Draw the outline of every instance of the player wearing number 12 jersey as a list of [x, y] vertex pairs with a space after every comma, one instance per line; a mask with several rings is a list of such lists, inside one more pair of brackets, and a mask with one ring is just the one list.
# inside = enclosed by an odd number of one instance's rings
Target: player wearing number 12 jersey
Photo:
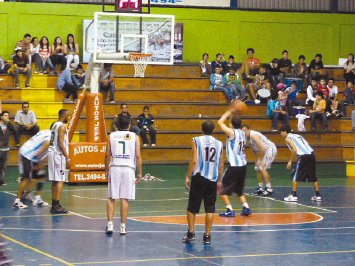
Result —
[[[110, 134], [107, 144], [105, 163], [108, 179], [108, 192], [107, 213], [108, 223], [106, 229], [107, 234], [113, 234], [113, 217], [115, 209], [115, 200], [119, 198], [121, 206], [121, 223], [119, 233], [124, 236], [127, 233], [126, 228], [126, 223], [129, 205], [128, 200], [135, 200], [135, 185], [141, 180], [142, 172], [142, 161], [140, 151], [140, 144], [139, 137], [134, 133], [129, 131], [130, 127], [130, 118], [126, 116], [123, 116], [118, 119], [118, 123], [117, 127], [121, 130]], [[135, 177], [135, 172], [137, 166], [138, 173], [137, 180]]]
[[[230, 166], [226, 170], [222, 178], [223, 190], [221, 194], [221, 198], [225, 204], [227, 209], [226, 212], [220, 213], [220, 216], [227, 217], [234, 217], [235, 213], [233, 209], [228, 196], [232, 195], [232, 193], [236, 193], [243, 206], [241, 213], [242, 216], [249, 216], [252, 212], [243, 193], [246, 175], [247, 165], [245, 150], [246, 139], [245, 132], [241, 130], [241, 126], [242, 122], [240, 118], [236, 116], [232, 116], [232, 112], [229, 108], [222, 116], [219, 120], [218, 123], [221, 128], [225, 133], [227, 135], [226, 150], [227, 155]], [[225, 122], [229, 116], [230, 118], [231, 127], [228, 127]]]
[[210, 121], [205, 121], [202, 125], [203, 136], [196, 137], [192, 139], [192, 155], [186, 175], [185, 180], [185, 185], [188, 190], [189, 188], [189, 198], [187, 211], [188, 231], [182, 241], [188, 243], [195, 239], [194, 226], [195, 214], [199, 212], [202, 199], [204, 200], [205, 215], [205, 232], [203, 238], [203, 242], [206, 244], [210, 244], [211, 240], [210, 234], [214, 215], [217, 191], [217, 182], [220, 182], [223, 171], [223, 146], [222, 142], [211, 136], [214, 129], [214, 124]]

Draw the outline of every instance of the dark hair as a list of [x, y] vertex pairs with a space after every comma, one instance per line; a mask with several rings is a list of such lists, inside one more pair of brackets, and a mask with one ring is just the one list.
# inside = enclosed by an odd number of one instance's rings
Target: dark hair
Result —
[[[352, 56], [352, 63], [354, 63], [354, 54], [353, 53], [349, 53], [348, 56]], [[349, 64], [349, 60], [347, 60], [346, 64]]]
[[322, 55], [318, 53], [318, 55], [317, 53], [315, 57], [320, 57], [322, 60]]
[[40, 48], [43, 49], [43, 44], [44, 46], [43, 41], [45, 38], [47, 41], [47, 47], [49, 51], [49, 46], [50, 46], [48, 38], [45, 36], [43, 36], [40, 41], [39, 44], [40, 42]]
[[31, 40], [32, 45], [33, 44], [35, 39], [38, 39], [38, 37], [33, 37]]
[[57, 39], [59, 38], [61, 40], [60, 44], [62, 47], [63, 43], [62, 45], [62, 41], [61, 37], [57, 36], [56, 38], [55, 36], [54, 43], [53, 44], [56, 49], [57, 45]]
[[289, 52], [287, 50], [283, 50], [282, 53], [282, 54], [287, 53]]
[[280, 132], [285, 131], [288, 133], [292, 132], [291, 131], [291, 127], [287, 124], [283, 124], [285, 125], [282, 125], [279, 129]]
[[112, 67], [113, 64], [111, 63], [104, 63], [104, 68], [111, 67]]
[[206, 55], [209, 56], [209, 54], [207, 53], [203, 53], [202, 58], [203, 60]]
[[131, 121], [130, 122], [130, 117], [126, 116], [120, 116], [118, 120], [118, 123], [116, 124], [120, 130], [124, 130], [129, 128]]
[[220, 53], [217, 53], [216, 56], [217, 57], [223, 54]]
[[278, 63], [279, 60], [276, 58], [275, 57], [272, 61], [272, 63]]
[[317, 95], [322, 97], [323, 99], [323, 92], [321, 91], [317, 91]]
[[334, 77], [333, 79], [332, 77], [328, 79], [328, 82], [331, 81], [335, 82], [334, 81]]
[[229, 59], [235, 59], [233, 55], [231, 55], [230, 54]]
[[74, 35], [70, 33], [70, 34], [67, 35], [67, 46], [70, 47], [69, 42], [69, 37], [72, 37], [73, 39], [73, 47], [75, 50], [75, 39]]
[[0, 117], [1, 117], [5, 114], [7, 113], [8, 114], [10, 113], [7, 111], [3, 111], [0, 113]]
[[216, 65], [215, 68], [216, 70], [217, 68], [220, 69], [223, 67], [220, 65]]
[[28, 106], [29, 104], [29, 102], [26, 102], [26, 101], [22, 103], [22, 107], [27, 104]]
[[300, 60], [300, 59], [304, 59], [305, 61], [305, 56], [303, 55], [301, 55], [297, 58]]
[[26, 33], [25, 35], [24, 33], [24, 38], [27, 38], [32, 36], [28, 33]]
[[272, 93], [271, 94], [271, 99], [274, 100], [277, 98], [278, 98], [278, 93], [274, 92]]
[[295, 81], [292, 81], [292, 85], [296, 85], [297, 87], [297, 81], [293, 80]]
[[148, 110], [149, 112], [149, 106], [145, 106], [144, 105], [143, 110]]
[[80, 63], [79, 65], [78, 63], [77, 70], [82, 69], [83, 69], [83, 67]]
[[324, 80], [325, 81], [327, 80], [323, 77], [319, 79], [319, 81]]
[[348, 80], [347, 83], [349, 83], [349, 82], [354, 85], [354, 81], [350, 80]]
[[202, 128], [202, 132], [207, 135], [211, 135], [212, 134], [215, 127], [214, 123], [210, 120], [207, 120], [203, 122], [201, 128]]
[[267, 65], [263, 64], [262, 65], [261, 63], [260, 68], [262, 68], [266, 69], [267, 67]]
[[237, 116], [232, 116], [231, 119], [231, 123], [235, 129], [239, 129], [241, 128], [242, 120]]
[[126, 103], [122, 103], [121, 106], [121, 110], [123, 106], [128, 104]]
[[248, 48], [246, 51], [248, 55], [249, 50], [250, 51], [253, 53], [255, 53], [255, 52], [253, 48]]
[[233, 71], [237, 71], [239, 69], [238, 64], [234, 63], [233, 62], [230, 69], [235, 70]]
[[69, 111], [66, 109], [60, 109], [58, 113], [58, 117], [60, 118], [61, 117], [67, 112]]
[[22, 52], [22, 49], [18, 48], [20, 49], [15, 49], [15, 54], [19, 54], [17, 53]]

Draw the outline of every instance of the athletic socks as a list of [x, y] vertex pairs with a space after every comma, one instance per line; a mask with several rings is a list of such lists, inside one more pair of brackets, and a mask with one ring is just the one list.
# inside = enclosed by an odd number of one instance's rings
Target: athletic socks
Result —
[[233, 210], [232, 205], [227, 205], [226, 207], [227, 209], [232, 211]]
[[121, 223], [120, 226], [120, 227], [124, 227], [125, 229], [126, 225], [125, 223]]
[[297, 195], [296, 191], [292, 191], [292, 196], [297, 197]]
[[271, 183], [266, 183], [266, 188], [271, 189], [272, 189]]
[[263, 183], [258, 183], [259, 188], [263, 188]]
[[52, 207], [55, 207], [60, 205], [58, 200], [53, 200], [52, 198]]
[[315, 191], [317, 197], [320, 197], [320, 195], [319, 191]]
[[248, 208], [249, 210], [249, 206], [247, 202], [245, 202], [244, 204], [243, 202], [243, 207]]

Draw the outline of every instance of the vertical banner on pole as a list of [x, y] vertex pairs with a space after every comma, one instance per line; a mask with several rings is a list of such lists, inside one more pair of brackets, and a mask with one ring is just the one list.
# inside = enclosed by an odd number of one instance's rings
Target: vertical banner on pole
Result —
[[96, 142], [94, 143], [100, 142], [106, 140], [106, 136], [102, 136], [104, 131], [104, 130], [101, 128], [105, 126], [104, 120], [103, 109], [103, 101], [102, 94], [100, 93], [88, 93], [86, 99], [87, 97], [87, 110], [86, 114], [87, 118], [86, 135], [86, 141], [89, 142]]

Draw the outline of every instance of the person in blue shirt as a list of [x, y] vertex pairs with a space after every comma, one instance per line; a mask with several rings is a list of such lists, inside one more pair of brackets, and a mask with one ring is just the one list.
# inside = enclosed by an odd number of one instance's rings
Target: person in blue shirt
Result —
[[267, 107], [267, 116], [272, 119], [272, 131], [277, 131], [278, 121], [279, 120], [283, 120], [283, 123], [289, 125], [289, 119], [288, 115], [286, 111], [281, 110], [280, 105], [280, 101], [278, 98], [278, 94], [274, 93], [271, 94], [271, 98], [268, 102]]
[[[66, 103], [71, 103], [76, 102], [76, 101], [78, 97], [78, 89], [74, 84], [72, 78], [71, 72], [70, 72], [69, 68], [66, 68], [66, 65], [62, 65], [62, 72], [58, 77], [56, 86], [58, 90], [67, 92], [63, 102]], [[72, 100], [69, 99], [72, 94]]]

